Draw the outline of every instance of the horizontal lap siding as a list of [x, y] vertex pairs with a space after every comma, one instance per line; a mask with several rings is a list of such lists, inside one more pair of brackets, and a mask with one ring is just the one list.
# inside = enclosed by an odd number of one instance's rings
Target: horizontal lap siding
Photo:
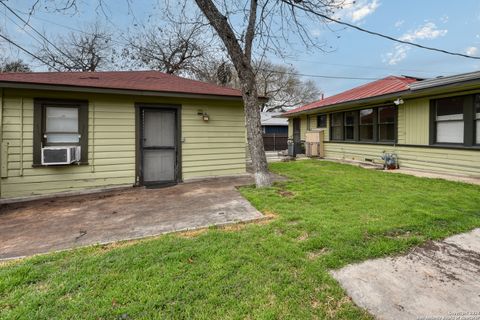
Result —
[[[183, 141], [182, 146], [182, 154], [183, 178], [187, 180], [192, 178], [241, 174], [246, 172], [246, 143], [244, 114], [242, 105], [238, 103], [212, 103], [211, 105], [205, 106], [186, 104], [182, 106], [182, 137]], [[199, 110], [209, 115], [209, 121], [204, 121], [198, 114]]]
[[[117, 101], [113, 102], [107, 99], [99, 100], [89, 99], [89, 148], [88, 159], [89, 165], [54, 167], [32, 167], [33, 133], [33, 97], [23, 98], [23, 127], [22, 125], [22, 96], [5, 96], [3, 109], [3, 140], [8, 142], [8, 177], [3, 179], [1, 183], [2, 198], [35, 195], [121, 185], [133, 185], [135, 181], [135, 131], [134, 110], [131, 103]], [[23, 142], [21, 139], [23, 128]]]
[[372, 158], [375, 162], [382, 163], [381, 157], [383, 152], [395, 152], [398, 156], [400, 167], [409, 168], [461, 174], [480, 177], [480, 151], [476, 150], [463, 150], [436, 148], [430, 148], [398, 146], [394, 147], [390, 146], [337, 143], [325, 143], [326, 158], [331, 158], [364, 161]]
[[[3, 141], [8, 142], [7, 171], [8, 177], [1, 180], [1, 198], [7, 198], [115, 186], [132, 186], [135, 182], [135, 103], [150, 103], [182, 105], [182, 175], [184, 179], [203, 177], [240, 174], [245, 173], [245, 152], [246, 142], [243, 106], [241, 102], [231, 102], [213, 100], [134, 97], [108, 95], [14, 90], [4, 91], [3, 120]], [[41, 97], [63, 99], [80, 99], [89, 101], [89, 114], [88, 165], [55, 167], [32, 167], [33, 131], [33, 97]], [[198, 115], [199, 109], [207, 113], [211, 119], [206, 122]], [[22, 116], [22, 96], [23, 98], [23, 120]]]

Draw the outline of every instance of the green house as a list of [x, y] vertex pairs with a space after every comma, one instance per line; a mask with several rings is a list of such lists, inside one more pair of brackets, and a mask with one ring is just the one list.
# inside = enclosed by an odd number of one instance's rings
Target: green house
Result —
[[92, 73], [72, 72], [22, 73], [0, 73], [0, 198], [32, 197], [37, 195], [116, 187], [170, 184], [193, 179], [244, 174], [246, 170], [245, 159], [246, 140], [243, 104], [240, 91], [182, 78], [154, 71], [135, 71], [131, 72], [98, 72]]
[[296, 151], [302, 153], [306, 132], [322, 130], [324, 158], [363, 161], [383, 163], [382, 155], [386, 153], [397, 155], [399, 167], [480, 177], [480, 71], [457, 75], [424, 80], [416, 78], [392, 76], [372, 82], [292, 110], [284, 115], [289, 118], [289, 137], [294, 143]]

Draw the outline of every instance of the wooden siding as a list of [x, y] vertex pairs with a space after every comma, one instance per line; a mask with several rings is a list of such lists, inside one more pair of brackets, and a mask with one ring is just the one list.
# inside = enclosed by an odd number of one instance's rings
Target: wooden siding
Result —
[[381, 157], [383, 152], [389, 153], [393, 152], [398, 155], [399, 163], [401, 167], [450, 173], [462, 174], [471, 176], [480, 177], [480, 151], [476, 150], [449, 149], [439, 148], [407, 147], [409, 146], [389, 146], [362, 144], [336, 143], [325, 143], [325, 153], [327, 158], [363, 161], [370, 160], [379, 163], [383, 163]]
[[400, 144], [429, 145], [429, 99], [411, 99], [413, 100], [408, 100], [398, 108], [398, 143]]
[[[202, 177], [228, 175], [240, 174], [246, 172], [246, 139], [244, 113], [242, 105], [238, 103], [222, 104], [217, 102], [216, 104], [203, 105], [185, 104], [182, 107], [182, 137], [184, 141], [182, 145], [183, 178], [188, 179]], [[199, 109], [208, 114], [211, 119], [207, 122], [203, 121], [197, 114]]]
[[[1, 198], [26, 196], [113, 186], [131, 186], [135, 184], [135, 111], [134, 106], [136, 102], [167, 104], [182, 104], [182, 174], [184, 179], [245, 173], [245, 132], [243, 108], [241, 103], [212, 100], [178, 99], [91, 94], [32, 91], [4, 89], [3, 99], [2, 122], [3, 147], [1, 151], [2, 162], [6, 163], [6, 171], [2, 171]], [[32, 167], [33, 131], [33, 101], [34, 97], [68, 99], [83, 99], [89, 101], [89, 140], [88, 165], [52, 167]], [[209, 114], [211, 121], [205, 122], [197, 114], [200, 109]]]

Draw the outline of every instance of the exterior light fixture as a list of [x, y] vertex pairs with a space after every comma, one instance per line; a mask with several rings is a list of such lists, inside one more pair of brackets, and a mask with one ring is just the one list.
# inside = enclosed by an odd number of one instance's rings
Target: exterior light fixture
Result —
[[202, 110], [198, 110], [197, 113], [197, 115], [201, 117], [203, 121], [207, 121], [205, 122], [209, 121], [209, 115], [205, 112]]
[[404, 102], [402, 98], [398, 98], [392, 102], [397, 106], [403, 104], [404, 104]]

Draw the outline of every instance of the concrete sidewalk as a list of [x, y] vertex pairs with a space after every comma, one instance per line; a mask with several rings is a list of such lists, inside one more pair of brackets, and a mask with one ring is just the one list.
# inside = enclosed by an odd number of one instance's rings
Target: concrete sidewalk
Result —
[[442, 241], [432, 241], [412, 250], [406, 255], [397, 257], [371, 260], [358, 264], [348, 266], [332, 273], [335, 278], [339, 281], [356, 304], [366, 309], [378, 319], [480, 319], [480, 229], [476, 229], [471, 232], [450, 237]]
[[250, 176], [229, 178], [218, 178], [181, 184], [167, 188], [155, 189], [134, 188], [126, 190], [76, 196], [38, 200], [14, 204], [3, 205], [0, 209], [0, 259], [19, 257], [88, 245], [157, 235], [169, 232], [178, 231], [259, 219], [263, 217], [234, 187], [254, 183]]

